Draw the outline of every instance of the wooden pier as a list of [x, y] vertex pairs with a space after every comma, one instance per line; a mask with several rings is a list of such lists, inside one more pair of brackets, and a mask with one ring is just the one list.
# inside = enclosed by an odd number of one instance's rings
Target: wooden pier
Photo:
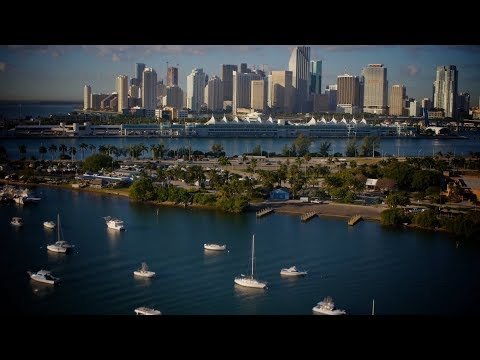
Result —
[[357, 224], [359, 221], [363, 220], [362, 216], [360, 215], [355, 215], [348, 220], [348, 224], [349, 226], [353, 226]]
[[305, 222], [309, 220], [318, 214], [314, 211], [312, 211], [301, 215], [301, 221], [304, 222]]
[[273, 208], [269, 207], [260, 210], [256, 212], [256, 217], [259, 218], [265, 216], [274, 212]]

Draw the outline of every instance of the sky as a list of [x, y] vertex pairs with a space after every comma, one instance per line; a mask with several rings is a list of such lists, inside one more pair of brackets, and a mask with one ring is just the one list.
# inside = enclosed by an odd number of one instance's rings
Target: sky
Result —
[[[115, 90], [115, 77], [122, 74], [134, 77], [135, 62], [141, 62], [155, 69], [159, 80], [163, 78], [166, 83], [166, 65], [179, 67], [179, 85], [186, 91], [186, 77], [193, 68], [202, 68], [209, 76], [220, 75], [221, 64], [234, 64], [247, 63], [250, 68], [255, 67], [267, 70], [288, 70], [288, 62], [292, 49], [297, 45], [2, 45], [0, 49], [0, 100], [48, 100], [83, 101], [83, 86], [87, 84], [91, 85], [93, 93], [110, 93]], [[435, 79], [436, 67], [442, 65], [456, 65], [458, 72], [458, 92], [467, 91], [471, 94], [471, 106], [478, 106], [480, 91], [480, 46], [458, 45], [309, 45], [311, 49], [311, 60], [322, 60], [322, 93], [328, 84], [335, 84], [337, 76], [346, 73], [353, 75], [360, 75], [363, 68], [372, 63], [380, 63], [387, 67], [387, 76], [389, 88], [396, 83], [406, 85], [407, 96], [420, 100], [426, 97], [432, 98], [432, 84]]]

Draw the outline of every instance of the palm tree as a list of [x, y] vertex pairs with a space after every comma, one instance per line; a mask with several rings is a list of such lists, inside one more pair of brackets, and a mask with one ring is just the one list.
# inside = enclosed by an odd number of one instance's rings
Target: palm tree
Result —
[[156, 144], [151, 144], [150, 147], [152, 154], [152, 159], [155, 160], [158, 158], [159, 154], [159, 149], [160, 145]]
[[51, 144], [48, 149], [49, 151], [52, 155], [52, 161], [54, 157], [53, 154], [57, 152], [57, 146], [55, 144]]
[[22, 144], [23, 145], [19, 145], [19, 153], [20, 153], [22, 158], [25, 158], [25, 155], [27, 151], [27, 149], [26, 145]]
[[99, 153], [104, 154], [104, 155], [108, 153], [108, 147], [104, 145], [100, 145], [98, 149]]
[[165, 154], [170, 150], [162, 143], [157, 146], [159, 146], [158, 150], [159, 148], [159, 154], [161, 159], [163, 159]]
[[92, 154], [93, 152], [93, 155], [96, 151], [96, 146], [94, 144], [90, 144], [89, 146], [88, 144], [88, 147]]
[[60, 144], [59, 146], [59, 150], [63, 153], [61, 154], [64, 155], [68, 148], [67, 147], [65, 144]]
[[75, 159], [76, 151], [77, 153], [76, 147], [72, 146], [70, 146], [68, 150], [69, 154], [71, 155], [73, 159]]
[[79, 146], [82, 153], [82, 160], [84, 160], [84, 153], [88, 148], [88, 144], [84, 143], [81, 143]]
[[39, 152], [41, 157], [41, 160], [44, 160], [44, 154], [48, 153], [47, 152], [47, 148], [42, 144], [39, 148]]

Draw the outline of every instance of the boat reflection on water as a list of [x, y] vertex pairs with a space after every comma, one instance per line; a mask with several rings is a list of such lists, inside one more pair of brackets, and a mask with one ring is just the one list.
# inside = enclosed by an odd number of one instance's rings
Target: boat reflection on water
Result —
[[246, 299], [249, 300], [261, 299], [267, 295], [267, 291], [263, 288], [247, 287], [236, 284], [234, 284], [235, 297], [244, 300]]
[[116, 245], [117, 242], [120, 237], [121, 237], [122, 234], [123, 233], [115, 229], [107, 228], [107, 236], [109, 240], [111, 245]]
[[36, 282], [31, 281], [30, 283], [32, 292], [36, 297], [42, 298], [51, 294], [55, 291], [54, 287], [48, 284], [44, 284]]

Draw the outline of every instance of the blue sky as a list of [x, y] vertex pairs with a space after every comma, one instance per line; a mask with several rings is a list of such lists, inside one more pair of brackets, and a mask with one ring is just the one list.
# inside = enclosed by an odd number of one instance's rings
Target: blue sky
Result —
[[[185, 89], [186, 77], [194, 67], [201, 67], [208, 75], [220, 75], [220, 64], [239, 64], [243, 62], [270, 70], [287, 69], [291, 50], [296, 45], [112, 45], [8, 45], [0, 47], [0, 100], [68, 100], [83, 101], [83, 84], [90, 84], [94, 93], [109, 93], [115, 90], [115, 76], [123, 74], [133, 77], [135, 62], [143, 62], [156, 70], [159, 78], [166, 78], [167, 60], [170, 66], [178, 64], [180, 86]], [[322, 89], [325, 85], [336, 83], [336, 76], [346, 72], [352, 75], [360, 75], [361, 69], [370, 63], [382, 63], [387, 67], [389, 87], [394, 84], [402, 84], [406, 86], [408, 96], [418, 99], [432, 96], [432, 83], [435, 78], [435, 70], [437, 65], [456, 65], [459, 73], [459, 91], [469, 91], [471, 95], [471, 106], [477, 106], [480, 93], [480, 46], [414, 45], [311, 45], [311, 59], [323, 60]]]

